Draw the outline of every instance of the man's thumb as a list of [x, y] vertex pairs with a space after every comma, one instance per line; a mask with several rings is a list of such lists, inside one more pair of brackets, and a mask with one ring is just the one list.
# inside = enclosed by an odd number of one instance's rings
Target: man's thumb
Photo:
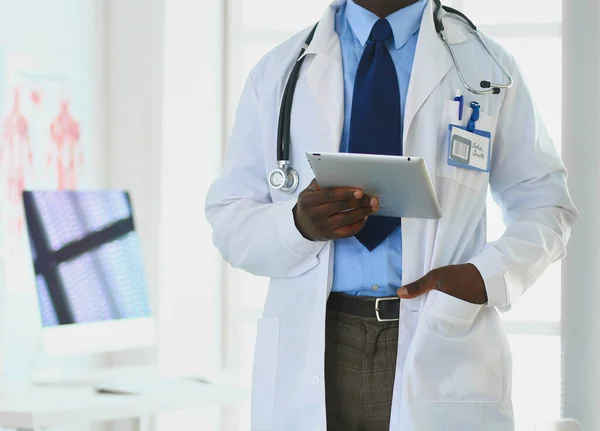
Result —
[[415, 298], [435, 288], [435, 285], [428, 285], [432, 283], [426, 283], [431, 278], [426, 276], [418, 280], [408, 284], [402, 287], [397, 290], [397, 294], [400, 298], [409, 299]]

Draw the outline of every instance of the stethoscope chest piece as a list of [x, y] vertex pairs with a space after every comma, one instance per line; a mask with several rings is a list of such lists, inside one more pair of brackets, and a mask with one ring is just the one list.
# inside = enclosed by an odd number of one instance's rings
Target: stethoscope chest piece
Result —
[[287, 163], [278, 163], [278, 168], [272, 171], [269, 176], [269, 182], [271, 187], [284, 193], [291, 194], [297, 190], [299, 183], [299, 176], [297, 171]]
[[277, 168], [270, 173], [268, 179], [271, 187], [283, 193], [290, 194], [294, 193], [297, 189], [299, 184], [299, 177], [298, 172], [290, 165], [290, 143], [291, 139], [290, 128], [293, 97], [298, 78], [302, 64], [305, 58], [304, 54], [314, 35], [317, 25], [315, 25], [312, 29], [293, 67], [287, 82], [282, 99], [277, 132]]

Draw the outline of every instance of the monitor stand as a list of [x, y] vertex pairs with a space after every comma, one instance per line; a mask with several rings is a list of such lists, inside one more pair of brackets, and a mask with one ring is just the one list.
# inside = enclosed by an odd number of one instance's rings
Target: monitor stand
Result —
[[31, 384], [35, 386], [74, 386], [83, 387], [92, 385], [98, 382], [99, 376], [96, 369], [82, 369], [69, 364], [68, 357], [52, 356], [45, 356], [43, 349], [43, 343], [39, 341], [29, 367], [29, 379]]

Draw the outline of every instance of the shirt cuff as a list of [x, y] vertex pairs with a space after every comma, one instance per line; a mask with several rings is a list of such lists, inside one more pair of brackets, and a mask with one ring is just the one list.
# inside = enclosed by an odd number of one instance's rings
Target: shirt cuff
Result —
[[472, 259], [468, 262], [474, 265], [479, 271], [484, 281], [488, 299], [487, 305], [491, 307], [497, 307], [501, 309], [508, 306], [508, 294], [504, 271], [498, 262], [498, 259], [494, 257], [491, 253], [485, 251]]
[[325, 242], [307, 240], [298, 230], [295, 224], [293, 213], [293, 209], [296, 204], [295, 200], [292, 199], [281, 203], [281, 207], [277, 217], [277, 221], [280, 238], [283, 242], [290, 250], [298, 255], [305, 256], [316, 255], [323, 247]]

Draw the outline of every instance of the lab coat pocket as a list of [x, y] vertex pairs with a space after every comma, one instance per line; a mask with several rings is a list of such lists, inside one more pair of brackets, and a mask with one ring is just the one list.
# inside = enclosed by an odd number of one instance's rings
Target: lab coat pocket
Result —
[[491, 339], [487, 319], [482, 315], [483, 306], [466, 302], [439, 291], [431, 291], [428, 296], [420, 325], [414, 340], [414, 348], [407, 377], [408, 389], [409, 402], [449, 403], [501, 403], [503, 392], [503, 368], [500, 344]]
[[279, 349], [279, 317], [268, 317], [258, 320], [256, 346], [253, 371], [252, 396], [251, 429], [254, 431], [264, 431], [271, 430], [273, 426], [274, 401], [276, 381]]
[[[439, 144], [437, 153], [436, 168], [436, 176], [449, 179], [460, 185], [476, 191], [486, 190], [489, 182], [489, 172], [487, 172], [459, 167], [448, 164], [450, 131], [449, 130], [449, 124], [466, 126], [471, 113], [471, 108], [465, 107], [463, 120], [459, 122], [458, 117], [459, 102], [449, 101], [445, 102], [440, 129]], [[491, 117], [481, 112], [480, 119], [477, 123], [477, 129], [489, 131], [494, 137], [496, 121]]]

